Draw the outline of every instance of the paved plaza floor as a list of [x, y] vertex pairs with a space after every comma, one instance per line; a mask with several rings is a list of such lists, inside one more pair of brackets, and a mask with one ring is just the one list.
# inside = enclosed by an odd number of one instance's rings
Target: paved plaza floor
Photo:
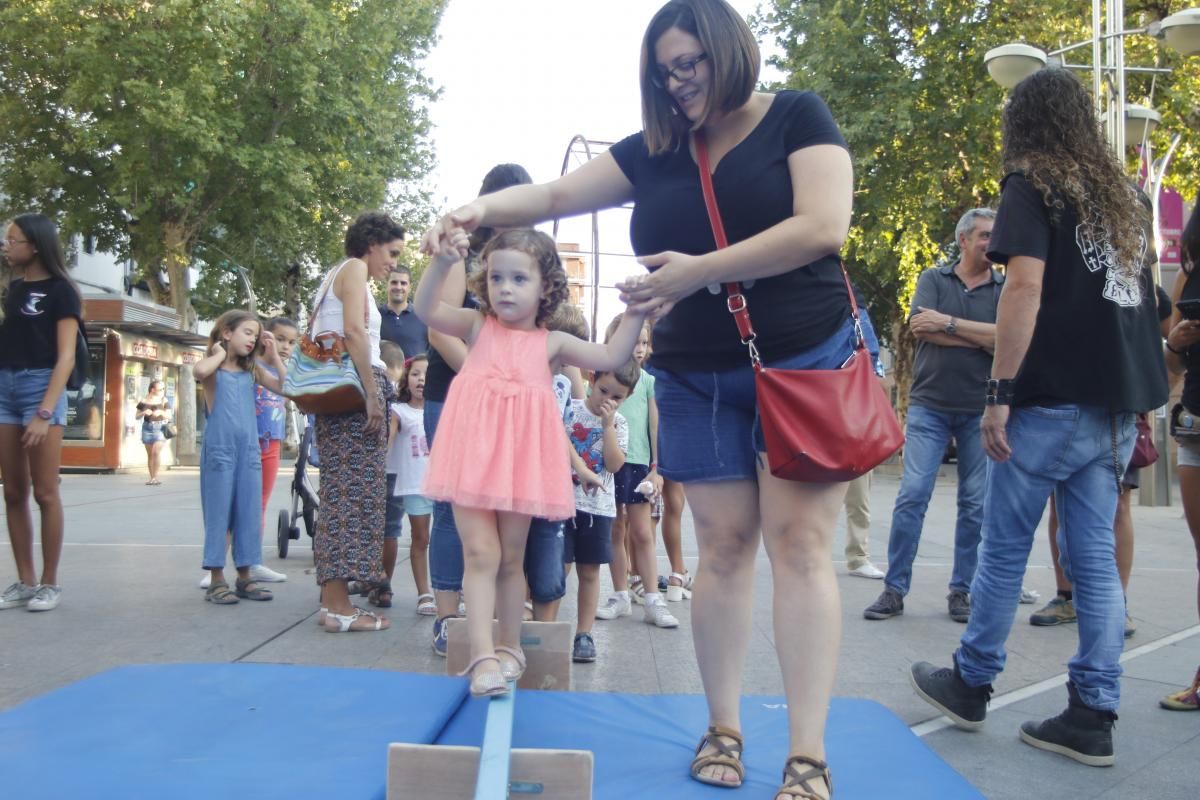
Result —
[[[945, 600], [954, 528], [954, 482], [945, 477], [934, 492], [904, 616], [884, 622], [867, 622], [860, 614], [882, 589], [882, 582], [849, 577], [841, 555], [845, 531], [840, 525], [833, 549], [843, 604], [844, 631], [836, 695], [875, 699], [894, 711], [949, 763], [990, 798], [1093, 798], [1138, 795], [1144, 798], [1194, 800], [1200, 793], [1194, 765], [1200, 764], [1200, 714], [1159, 711], [1157, 698], [1182, 686], [1200, 663], [1200, 632], [1195, 611], [1196, 559], [1179, 507], [1133, 509], [1138, 544], [1128, 600], [1138, 631], [1127, 643], [1122, 707], [1116, 729], [1117, 765], [1109, 769], [1090, 768], [1022, 745], [1016, 737], [1020, 721], [1057, 714], [1065, 705], [1065, 664], [1076, 646], [1075, 625], [1034, 629], [1026, 620], [1035, 606], [1021, 606], [1009, 641], [1008, 668], [997, 682], [987, 723], [980, 733], [964, 733], [949, 727], [909, 688], [908, 668], [917, 659], [946, 665], [964, 627], [948, 619]], [[202, 534], [198, 472], [181, 468], [165, 474], [161, 487], [144, 486], [145, 475], [63, 475], [62, 487], [67, 519], [67, 541], [60, 578], [64, 591], [62, 606], [51, 613], [0, 612], [0, 710], [114, 666], [138, 663], [205, 662], [262, 662], [441, 672], [446, 663], [429, 648], [431, 619], [414, 614], [415, 592], [406, 559], [398, 565], [391, 630], [380, 634], [330, 636], [315, 625], [317, 596], [307, 535], [279, 560], [272, 530], [264, 542], [264, 564], [288, 574], [288, 582], [274, 585], [275, 601], [219, 607], [204, 602], [199, 582]], [[691, 642], [689, 602], [671, 605], [682, 626], [663, 631], [642, 623], [640, 615], [595, 624], [599, 661], [573, 667], [575, 691], [658, 693], [701, 693]], [[745, 676], [746, 694], [783, 694], [773, 645], [771, 573], [765, 555], [759, 556], [752, 638]], [[880, 474], [872, 488], [872, 552], [881, 568], [898, 478]], [[1025, 583], [1047, 599], [1055, 592], [1044, 528], [1031, 557]], [[287, 505], [290, 465], [283, 465], [268, 518]], [[690, 517], [684, 516], [685, 553], [693, 563], [696, 550]], [[8, 553], [0, 557], [0, 587], [16, 579]], [[574, 620], [573, 580], [559, 619]], [[871, 765], [872, 753], [863, 752], [863, 767]]]

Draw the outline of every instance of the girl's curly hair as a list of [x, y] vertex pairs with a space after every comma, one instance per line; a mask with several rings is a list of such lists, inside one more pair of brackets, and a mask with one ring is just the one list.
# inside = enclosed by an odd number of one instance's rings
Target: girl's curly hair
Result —
[[427, 364], [427, 355], [422, 352], [405, 360], [401, 377], [397, 389], [398, 398], [399, 402], [406, 403], [412, 400], [412, 394], [409, 384], [409, 377], [415, 364]]
[[1056, 224], [1067, 203], [1075, 208], [1082, 224], [1090, 228], [1094, 240], [1110, 242], [1118, 269], [1133, 277], [1141, 270], [1145, 246], [1145, 210], [1140, 204], [1118, 157], [1110, 150], [1100, 130], [1091, 99], [1080, 80], [1065, 68], [1044, 68], [1016, 85], [1004, 110], [1002, 126], [1004, 171], [1022, 173], [1040, 192]]
[[530, 228], [508, 230], [497, 234], [488, 242], [480, 256], [483, 267], [472, 272], [468, 279], [468, 289], [477, 298], [484, 313], [492, 313], [488, 296], [488, 261], [491, 254], [498, 250], [516, 250], [529, 256], [538, 267], [542, 281], [542, 296], [536, 317], [536, 325], [542, 328], [568, 298], [567, 276], [560, 259], [554, 240], [544, 233]]

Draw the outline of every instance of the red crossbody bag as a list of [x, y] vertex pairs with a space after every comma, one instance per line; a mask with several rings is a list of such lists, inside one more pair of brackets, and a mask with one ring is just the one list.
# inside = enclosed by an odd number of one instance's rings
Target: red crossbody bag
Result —
[[[905, 441], [894, 412], [874, 372], [861, 327], [859, 310], [843, 264], [842, 271], [852, 310], [856, 339], [855, 350], [842, 368], [831, 370], [773, 369], [762, 364], [746, 300], [739, 282], [726, 283], [727, 307], [734, 318], [743, 344], [747, 346], [754, 371], [758, 409], [771, 473], [783, 479], [816, 483], [848, 481], [869, 471], [895, 453]], [[704, 199], [718, 249], [728, 245], [713, 189], [705, 137], [698, 131], [694, 136]]]

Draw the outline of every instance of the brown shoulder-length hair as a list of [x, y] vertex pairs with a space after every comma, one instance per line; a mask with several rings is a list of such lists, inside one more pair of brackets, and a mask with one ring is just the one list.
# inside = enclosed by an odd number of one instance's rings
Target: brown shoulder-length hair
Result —
[[1142, 257], [1147, 244], [1144, 231], [1148, 211], [1141, 206], [1117, 156], [1111, 151], [1099, 127], [1090, 95], [1077, 77], [1065, 68], [1040, 69], [1015, 86], [1004, 110], [1002, 124], [1002, 155], [1006, 172], [1022, 172], [1041, 195], [1055, 223], [1068, 203], [1077, 211], [1081, 225], [1090, 229], [1097, 242], [1106, 238], [1114, 250], [1117, 268], [1134, 277], [1142, 268]]
[[536, 325], [542, 328], [568, 298], [567, 276], [560, 259], [554, 240], [545, 233], [529, 228], [507, 230], [495, 235], [484, 248], [480, 258], [483, 266], [468, 276], [468, 289], [479, 300], [481, 312], [492, 313], [488, 295], [488, 261], [491, 254], [498, 250], [515, 250], [526, 254], [536, 263], [542, 279], [542, 297], [536, 317]]
[[[640, 80], [644, 138], [651, 156], [670, 150], [691, 130], [700, 129], [714, 111], [724, 114], [738, 109], [749, 100], [757, 84], [761, 59], [757, 42], [743, 17], [723, 0], [671, 0], [658, 11], [648, 25], [642, 43]], [[678, 28], [699, 40], [712, 74], [711, 86], [702, 116], [693, 124], [681, 113], [667, 91], [654, 85], [652, 75], [657, 68], [655, 49], [659, 38], [671, 28]]]
[[257, 380], [257, 369], [256, 360], [261, 353], [262, 345], [261, 332], [263, 328], [262, 323], [257, 314], [243, 309], [233, 309], [223, 313], [214, 323], [209, 338], [209, 349], [219, 342], [225, 347], [225, 343], [221, 339], [223, 333], [227, 331], [233, 331], [245, 322], [252, 321], [259, 326], [260, 335], [253, 351], [248, 355], [235, 357], [236, 362], [241, 369], [254, 373]]

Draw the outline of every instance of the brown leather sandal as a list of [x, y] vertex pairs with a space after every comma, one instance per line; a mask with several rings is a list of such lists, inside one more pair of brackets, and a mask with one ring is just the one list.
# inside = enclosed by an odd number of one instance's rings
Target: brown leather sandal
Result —
[[[783, 775], [783, 782], [775, 796], [782, 795], [800, 800], [826, 800], [833, 796], [831, 775], [826, 762], [801, 755], [789, 757], [785, 764]], [[823, 796], [817, 793], [808, 781], [819, 778], [824, 781], [828, 794]], [[802, 773], [797, 769], [796, 764], [805, 764], [811, 768]]]
[[[691, 777], [698, 782], [724, 788], [739, 788], [743, 783], [745, 772], [742, 757], [744, 742], [742, 735], [738, 732], [713, 723], [707, 730], [696, 749], [696, 756], [691, 763], [690, 770]], [[713, 765], [728, 767], [737, 773], [738, 778], [736, 783], [700, 775], [700, 770]], [[709, 744], [717, 751], [701, 755], [700, 753]], [[732, 740], [732, 744], [727, 744], [725, 740]]]

